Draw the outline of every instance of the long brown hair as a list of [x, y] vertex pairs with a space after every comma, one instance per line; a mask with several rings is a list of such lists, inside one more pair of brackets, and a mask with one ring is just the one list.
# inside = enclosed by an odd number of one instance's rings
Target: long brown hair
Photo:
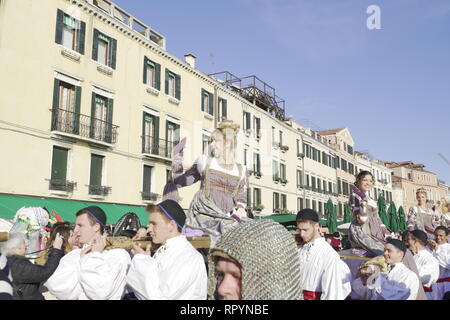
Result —
[[70, 223], [68, 222], [59, 222], [54, 224], [50, 233], [50, 235], [46, 248], [48, 249], [52, 248], [54, 240], [55, 240], [57, 234], [59, 233], [64, 238], [63, 243], [61, 248], [66, 255], [69, 252], [73, 249], [73, 245], [69, 243], [70, 234], [73, 229], [70, 225]]

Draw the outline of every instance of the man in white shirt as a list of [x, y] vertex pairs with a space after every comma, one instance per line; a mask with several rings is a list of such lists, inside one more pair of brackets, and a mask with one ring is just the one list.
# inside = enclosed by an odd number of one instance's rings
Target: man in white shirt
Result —
[[320, 236], [319, 225], [319, 216], [314, 210], [308, 209], [303, 209], [297, 213], [297, 228], [305, 244], [299, 249], [300, 269], [300, 287], [302, 291], [304, 300], [344, 300], [351, 292], [351, 282], [352, 278], [350, 270], [346, 264], [341, 260], [337, 252]]
[[432, 285], [438, 280], [439, 274], [439, 262], [431, 253], [426, 247], [428, 240], [427, 234], [421, 230], [414, 230], [408, 233], [407, 239], [407, 243], [408, 247], [411, 251], [418, 270], [420, 279], [428, 299], [431, 300], [433, 299], [432, 294]]
[[146, 210], [150, 213], [148, 230], [152, 237], [153, 243], [163, 245], [150, 257], [150, 247], [145, 251], [136, 245], [133, 249], [134, 256], [126, 279], [129, 288], [139, 300], [205, 300], [207, 296], [207, 276], [205, 263], [203, 257], [187, 240], [185, 236], [181, 235], [181, 231], [186, 219], [185, 213], [178, 203], [172, 200], [166, 200], [156, 205], [149, 205]]
[[416, 300], [420, 284], [419, 277], [412, 271], [405, 266], [402, 261], [406, 251], [406, 246], [402, 241], [395, 239], [389, 239], [385, 246], [384, 256], [389, 266], [389, 270], [385, 272], [376, 273], [371, 276], [360, 274], [358, 278], [353, 281], [352, 286], [353, 291], [364, 300]]
[[439, 277], [436, 283], [432, 285], [432, 296], [434, 300], [442, 300], [446, 292], [450, 292], [450, 245], [447, 241], [449, 233], [449, 230], [444, 226], [439, 226], [434, 230], [435, 239], [428, 242], [430, 246], [433, 255], [437, 260], [439, 264]]
[[80, 210], [76, 214], [76, 225], [74, 231], [74, 235], [83, 247], [74, 249], [62, 258], [57, 269], [44, 285], [48, 288], [49, 292], [57, 298], [64, 300], [120, 300], [124, 292], [126, 273], [130, 263], [130, 256], [125, 250], [121, 249], [104, 250], [106, 243], [103, 234], [106, 223], [106, 214], [102, 209], [96, 206], [91, 206]]

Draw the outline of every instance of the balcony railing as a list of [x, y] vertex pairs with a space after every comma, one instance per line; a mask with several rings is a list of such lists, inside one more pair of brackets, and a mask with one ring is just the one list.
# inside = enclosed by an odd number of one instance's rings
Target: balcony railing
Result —
[[74, 182], [65, 180], [53, 179], [49, 179], [49, 188], [50, 190], [54, 190], [68, 192], [73, 192], [73, 191], [77, 184]]
[[105, 197], [106, 196], [110, 193], [112, 188], [111, 187], [94, 185], [89, 185], [89, 195], [94, 195], [101, 196]]
[[172, 155], [172, 151], [173, 147], [176, 143], [171, 141], [169, 141], [162, 139], [156, 139], [152, 136], [143, 136], [143, 148], [142, 152], [145, 154], [149, 154], [161, 157], [163, 157], [171, 159]]
[[160, 197], [160, 195], [155, 193], [149, 192], [141, 192], [142, 198], [142, 200], [154, 201], [155, 203]]
[[62, 109], [53, 109], [52, 114], [52, 123], [51, 130], [79, 136], [82, 137], [96, 140], [112, 144], [116, 143], [118, 131], [118, 126], [114, 125], [111, 123], [85, 115]]

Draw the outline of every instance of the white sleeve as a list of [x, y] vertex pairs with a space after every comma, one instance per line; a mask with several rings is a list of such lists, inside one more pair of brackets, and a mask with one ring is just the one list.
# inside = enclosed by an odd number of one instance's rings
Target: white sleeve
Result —
[[130, 263], [130, 256], [124, 249], [117, 249], [116, 250], [108, 252], [108, 254], [103, 254], [98, 252], [94, 252], [87, 254], [80, 259], [80, 282], [87, 297], [94, 300], [106, 300], [111, 299], [116, 292], [120, 291], [122, 286], [122, 292], [125, 286], [125, 279], [127, 270]]
[[52, 295], [61, 300], [77, 300], [81, 294], [82, 290], [79, 279], [79, 271], [80, 249], [75, 249], [66, 255], [61, 259], [57, 268], [53, 274], [44, 284]]
[[[194, 256], [188, 259], [178, 260], [170, 265], [162, 267], [160, 262], [149, 256], [138, 254], [133, 258], [131, 266], [127, 276], [127, 283], [132, 289], [138, 299], [147, 300], [168, 300], [185, 299], [187, 290], [194, 293], [188, 299], [206, 299], [206, 269], [202, 258]], [[204, 271], [204, 280], [204, 290], [197, 291], [194, 287], [198, 287], [198, 276], [200, 271]]]
[[437, 249], [433, 253], [433, 255], [437, 260], [440, 266], [441, 266], [446, 269], [450, 269], [450, 253], [449, 246], [445, 247], [438, 245]]
[[357, 294], [362, 300], [371, 300], [372, 296], [372, 292], [367, 286], [363, 285], [361, 280], [360, 278], [356, 278], [352, 283], [352, 288], [353, 292]]
[[417, 294], [419, 287], [419, 280], [415, 274], [411, 274], [406, 277], [403, 282], [399, 282], [388, 279], [386, 274], [382, 273], [377, 279], [373, 285], [372, 288], [377, 297], [377, 300], [416, 300]]
[[328, 263], [324, 267], [324, 272], [321, 283], [322, 293], [321, 300], [344, 300], [351, 292], [351, 281], [352, 277], [351, 272], [347, 265], [342, 261], [340, 259], [337, 255], [330, 257]]
[[422, 285], [425, 286], [429, 287], [438, 280], [439, 276], [439, 262], [433, 257], [429, 257], [426, 264], [422, 266], [419, 270], [419, 274]]

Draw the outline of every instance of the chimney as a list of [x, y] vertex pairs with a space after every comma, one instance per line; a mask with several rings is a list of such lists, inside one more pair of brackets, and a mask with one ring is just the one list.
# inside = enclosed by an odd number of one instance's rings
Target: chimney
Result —
[[195, 68], [196, 57], [192, 54], [187, 54], [183, 56], [185, 57], [185, 62], [189, 64], [192, 68]]

